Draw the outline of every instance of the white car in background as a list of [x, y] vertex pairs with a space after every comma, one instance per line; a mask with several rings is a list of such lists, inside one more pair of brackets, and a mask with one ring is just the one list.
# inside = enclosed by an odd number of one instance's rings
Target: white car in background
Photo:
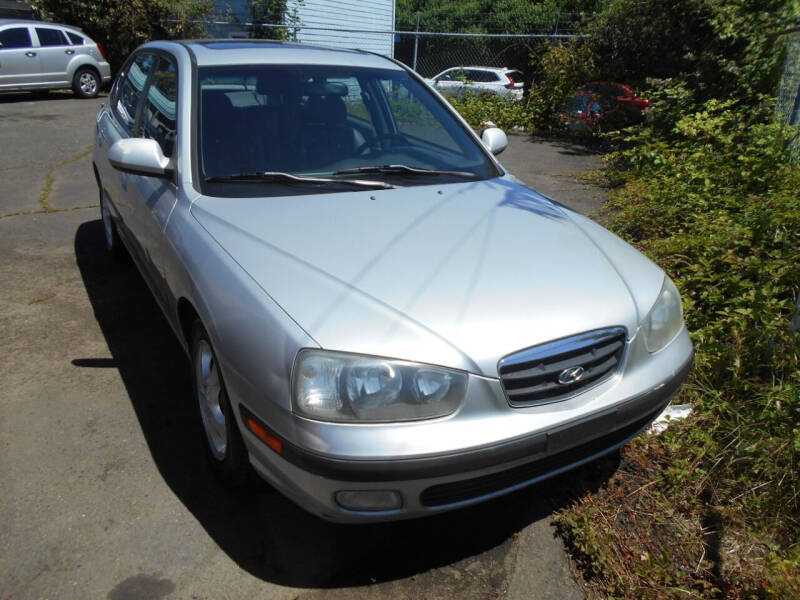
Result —
[[431, 86], [443, 95], [462, 96], [468, 93], [480, 94], [488, 92], [493, 94], [521, 99], [523, 95], [523, 75], [520, 71], [508, 68], [482, 67], [473, 66], [469, 67], [456, 67], [445, 70], [434, 77], [426, 80]]
[[66, 88], [72, 88], [75, 94], [82, 98], [95, 98], [103, 85], [111, 80], [111, 69], [101, 45], [88, 37], [81, 29], [67, 25], [40, 21], [0, 19], [0, 91], [44, 90]]

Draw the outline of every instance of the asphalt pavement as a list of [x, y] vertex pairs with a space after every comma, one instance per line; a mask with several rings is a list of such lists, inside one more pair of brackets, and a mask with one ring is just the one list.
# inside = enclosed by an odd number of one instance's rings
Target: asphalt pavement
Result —
[[[612, 458], [479, 506], [421, 520], [378, 525], [348, 526], [330, 524], [313, 517], [261, 482], [233, 494], [220, 487], [203, 462], [201, 431], [191, 396], [187, 363], [178, 344], [133, 265], [114, 266], [104, 253], [91, 154], [96, 109], [105, 99], [77, 100], [69, 93], [54, 92], [41, 99], [24, 94], [0, 95], [0, 332], [3, 364], [0, 374], [0, 523], [0, 598], [219, 599], [232, 598], [483, 598], [572, 600], [583, 597], [582, 586], [573, 579], [566, 554], [551, 524], [552, 511], [574, 500], [582, 487], [602, 481], [615, 468]], [[583, 212], [592, 213], [603, 202], [602, 192], [574, 180], [577, 173], [598, 168], [602, 159], [580, 145], [513, 135], [501, 161], [527, 184]]]

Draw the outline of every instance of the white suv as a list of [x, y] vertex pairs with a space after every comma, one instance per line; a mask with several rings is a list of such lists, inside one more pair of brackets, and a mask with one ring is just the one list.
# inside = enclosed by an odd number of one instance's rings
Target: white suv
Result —
[[487, 92], [499, 95], [507, 95], [520, 100], [523, 94], [523, 75], [520, 71], [507, 68], [483, 67], [472, 66], [470, 67], [456, 67], [445, 70], [434, 77], [426, 80], [429, 84], [443, 95], [462, 96], [469, 92], [479, 94]]
[[79, 28], [66, 25], [37, 21], [0, 19], [0, 91], [37, 90], [72, 88], [76, 95], [83, 98], [94, 98], [103, 85], [111, 79], [111, 70], [101, 45], [88, 38]]

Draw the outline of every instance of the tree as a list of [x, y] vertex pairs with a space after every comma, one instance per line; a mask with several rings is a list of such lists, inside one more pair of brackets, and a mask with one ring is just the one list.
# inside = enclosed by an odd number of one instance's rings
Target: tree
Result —
[[287, 39], [287, 29], [268, 27], [264, 27], [263, 24], [284, 24], [284, 19], [287, 13], [287, 0], [247, 0], [247, 4], [251, 24], [248, 28], [249, 37], [259, 39]]
[[201, 37], [205, 36], [205, 28], [194, 21], [207, 19], [212, 13], [213, 7], [211, 0], [71, 0], [67, 2], [60, 0], [29, 0], [44, 18], [80, 27], [91, 37], [102, 44], [106, 50], [112, 69], [116, 70], [133, 50], [142, 43], [157, 39], [167, 39]]

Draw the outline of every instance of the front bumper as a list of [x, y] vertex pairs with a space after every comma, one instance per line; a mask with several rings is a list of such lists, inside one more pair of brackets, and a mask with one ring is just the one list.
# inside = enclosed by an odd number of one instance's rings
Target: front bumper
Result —
[[[661, 413], [687, 377], [693, 362], [691, 348], [686, 359], [657, 384], [599, 410], [568, 419], [529, 434], [460, 451], [397, 459], [373, 460], [357, 460], [326, 455], [303, 448], [283, 438], [281, 455], [268, 449], [244, 427], [243, 432], [254, 467], [266, 480], [307, 510], [325, 519], [341, 522], [371, 522], [419, 517], [476, 503], [519, 489], [583, 464], [616, 449], [637, 435]], [[338, 505], [335, 498], [338, 491], [388, 490], [398, 492], [402, 498], [402, 507], [387, 511], [352, 511]], [[241, 422], [256, 417], [240, 403]]]

